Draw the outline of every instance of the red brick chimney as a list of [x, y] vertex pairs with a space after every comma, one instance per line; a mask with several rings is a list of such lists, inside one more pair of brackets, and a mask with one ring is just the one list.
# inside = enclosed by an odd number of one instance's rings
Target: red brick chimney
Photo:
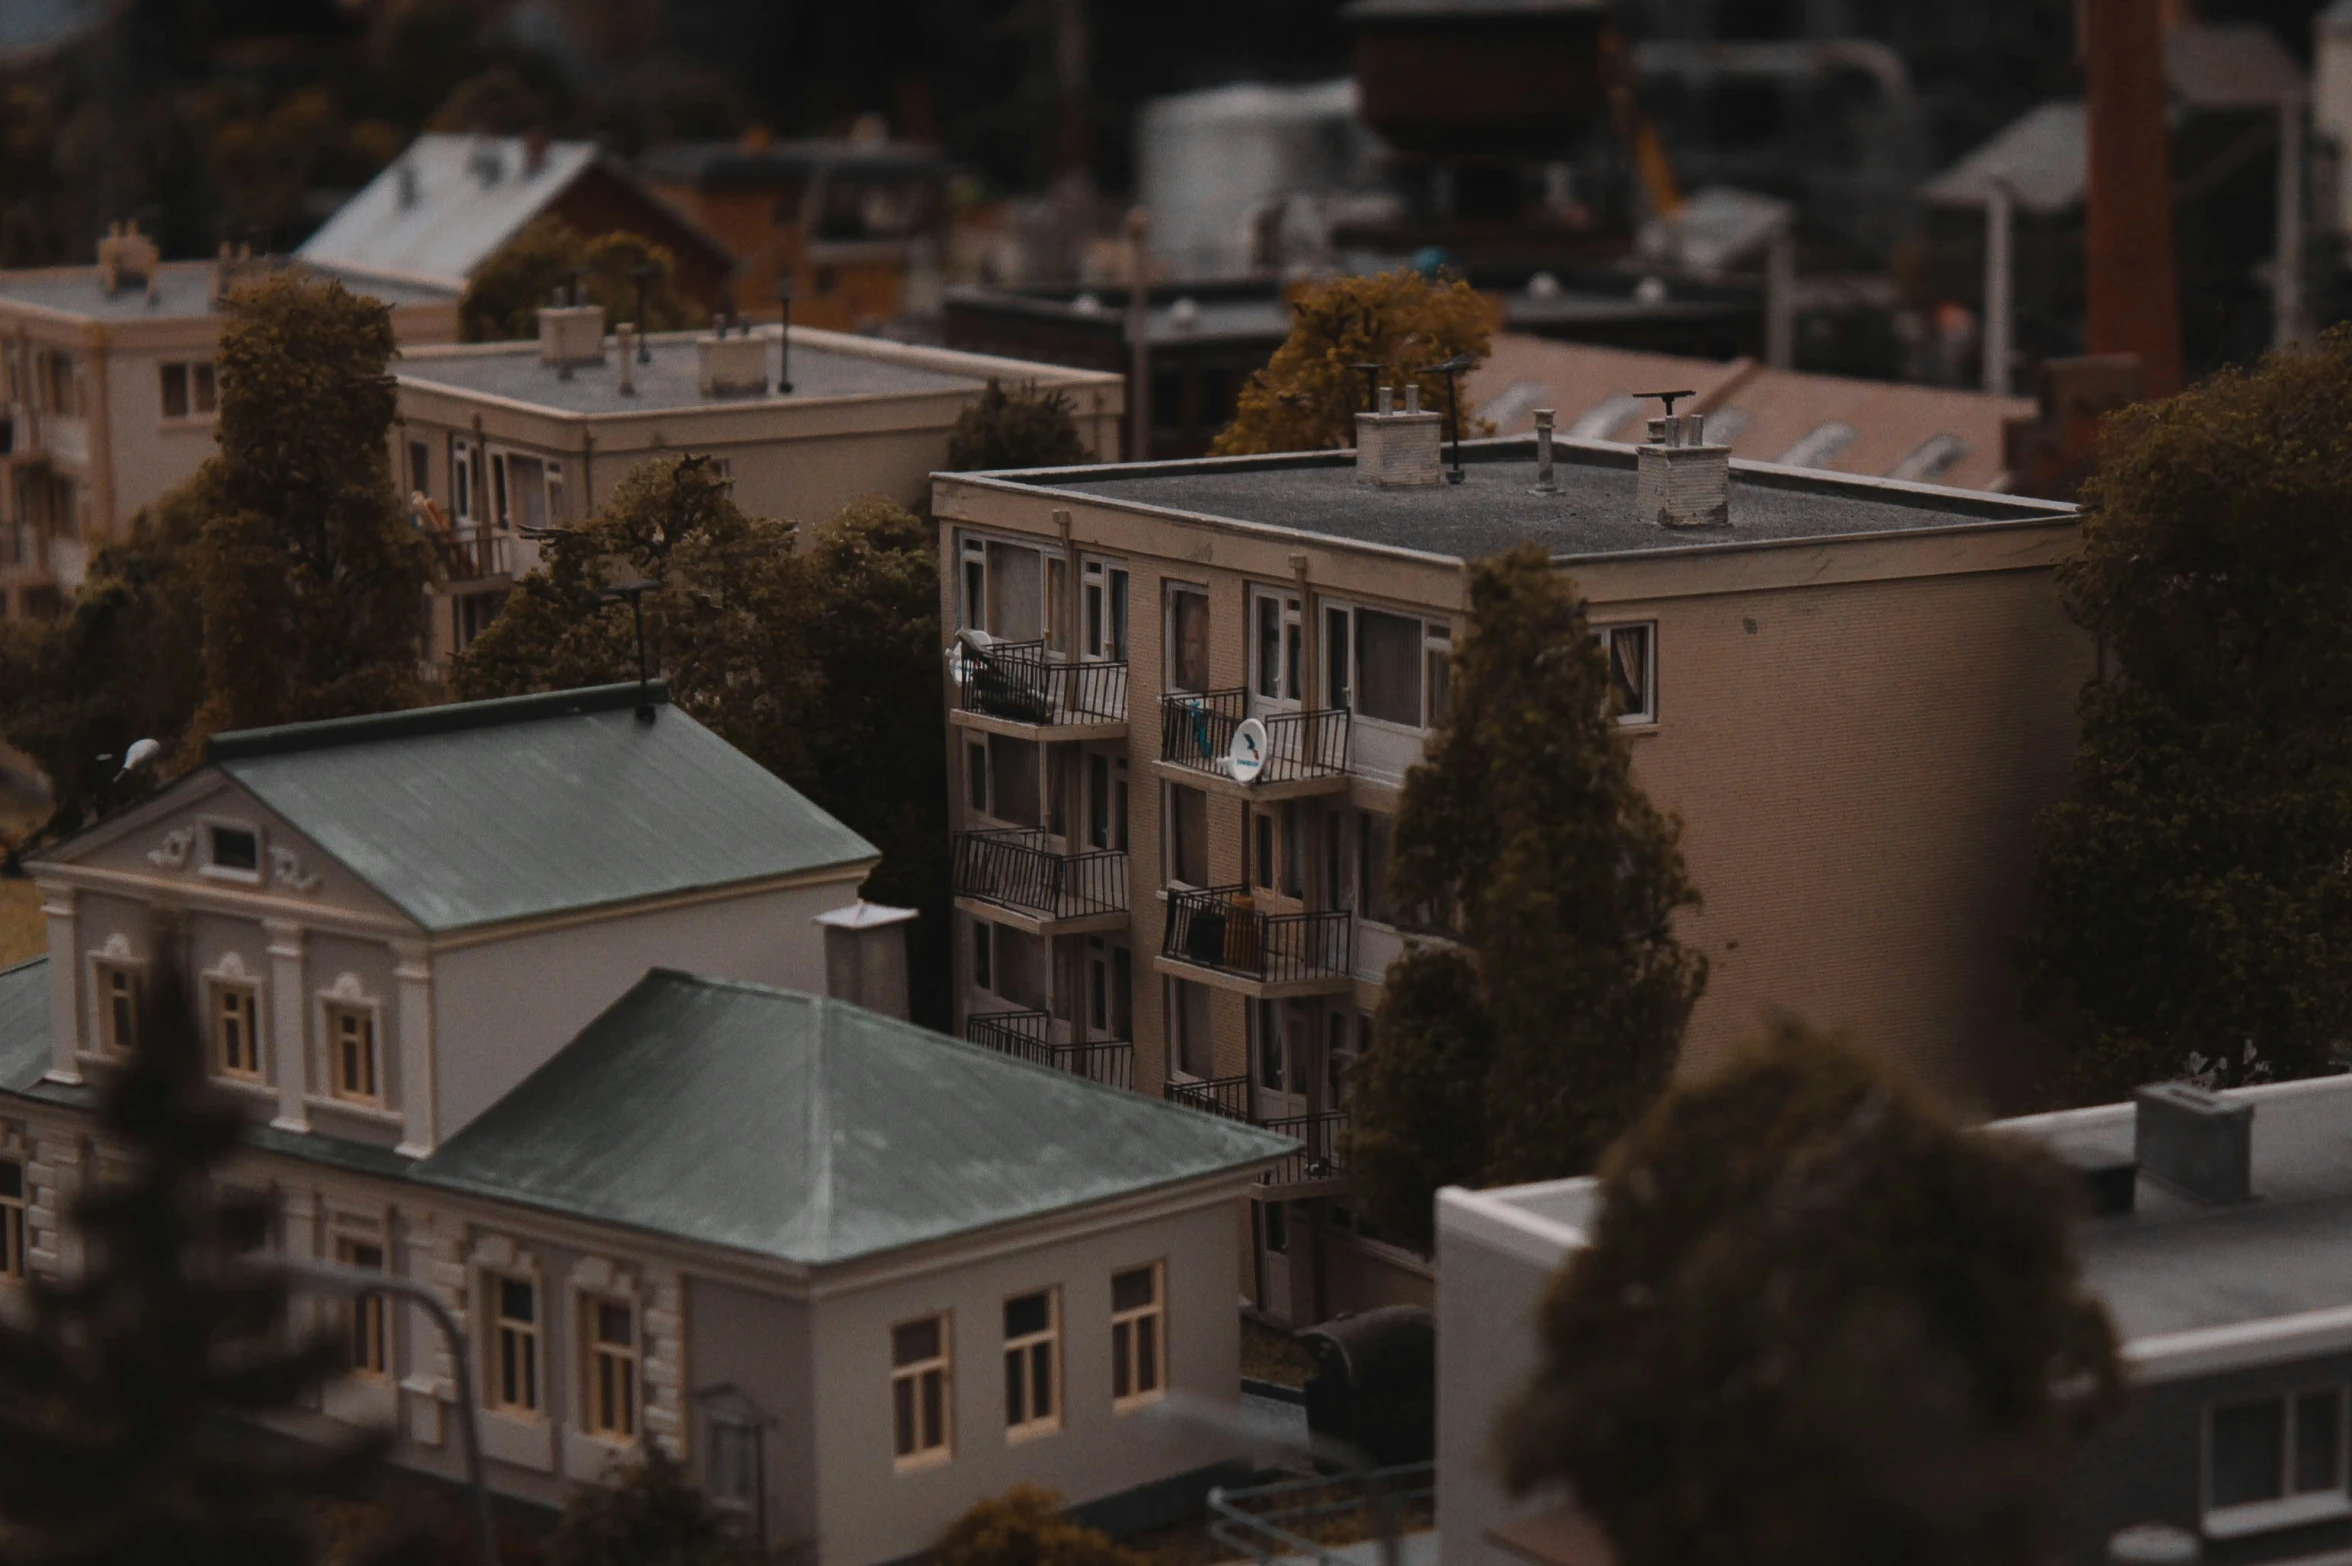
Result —
[[2132, 353], [2140, 358], [2142, 394], [2161, 398], [2179, 390], [2182, 378], [2179, 318], [2162, 46], [2163, 8], [2156, 0], [2080, 0], [2089, 105], [2087, 234], [2088, 296], [2087, 347], [2092, 355]]

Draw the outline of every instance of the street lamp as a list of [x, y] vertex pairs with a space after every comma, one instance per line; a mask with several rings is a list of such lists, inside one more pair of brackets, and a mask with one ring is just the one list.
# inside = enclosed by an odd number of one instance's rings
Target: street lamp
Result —
[[1380, 1566], [1400, 1566], [1399, 1522], [1394, 1501], [1369, 1458], [1354, 1445], [1310, 1431], [1303, 1437], [1249, 1417], [1238, 1408], [1173, 1389], [1136, 1417], [1144, 1429], [1172, 1439], [1189, 1434], [1240, 1442], [1254, 1451], [1280, 1451], [1352, 1471], [1363, 1483], [1380, 1539]]
[[474, 1494], [478, 1532], [478, 1558], [483, 1566], [497, 1566], [498, 1557], [491, 1502], [484, 1476], [481, 1441], [465, 1334], [442, 1302], [431, 1291], [407, 1280], [293, 1258], [282, 1258], [277, 1265], [292, 1287], [351, 1301], [375, 1294], [409, 1301], [423, 1307], [442, 1334], [455, 1370], [457, 1400], [463, 1413], [467, 1481]]

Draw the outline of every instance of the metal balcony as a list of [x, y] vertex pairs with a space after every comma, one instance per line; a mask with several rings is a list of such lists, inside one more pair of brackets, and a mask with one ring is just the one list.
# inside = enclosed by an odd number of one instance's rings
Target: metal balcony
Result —
[[1056, 1044], [1049, 1039], [1050, 1016], [1042, 1011], [1028, 1010], [978, 1014], [967, 1017], [966, 1034], [968, 1041], [1002, 1054], [1069, 1073], [1097, 1083], [1132, 1091], [1134, 1086], [1132, 1041], [1101, 1040], [1080, 1044]]
[[967, 647], [962, 650], [965, 673], [959, 692], [959, 711], [1016, 725], [1045, 728], [1122, 726], [1127, 722], [1128, 666], [1125, 661], [1071, 662], [1050, 656], [1043, 640], [1017, 643], [993, 642], [983, 649]]
[[1245, 1075], [1204, 1079], [1169, 1079], [1164, 1086], [1164, 1097], [1172, 1103], [1204, 1113], [1255, 1126], [1297, 1140], [1299, 1149], [1259, 1177], [1260, 1183], [1272, 1186], [1305, 1185], [1342, 1178], [1346, 1172], [1341, 1150], [1349, 1119], [1344, 1109], [1289, 1116], [1261, 1117], [1253, 1111], [1254, 1091], [1250, 1078]]
[[512, 549], [515, 541], [512, 535], [490, 526], [469, 526], [427, 531], [426, 535], [432, 542], [446, 577], [453, 582], [478, 580], [512, 574]]
[[1161, 956], [1165, 959], [1266, 986], [1308, 986], [1347, 982], [1350, 978], [1353, 941], [1352, 913], [1346, 910], [1267, 914], [1258, 911], [1245, 887], [1234, 886], [1201, 890], [1170, 889]]
[[[1259, 715], [1268, 735], [1265, 767], [1250, 786], [1257, 789], [1333, 782], [1344, 784], [1348, 769], [1350, 712], [1336, 708]], [[1166, 694], [1161, 699], [1161, 759], [1169, 765], [1218, 780], [1233, 782], [1229, 759], [1235, 732], [1249, 715], [1247, 691], [1239, 688], [1221, 691]]]
[[953, 895], [1023, 914], [1040, 923], [1123, 918], [1128, 909], [1127, 855], [1124, 851], [1054, 852], [1047, 833], [1034, 829], [1017, 828], [957, 833], [954, 842]]
[[1250, 1079], [1245, 1075], [1203, 1079], [1171, 1079], [1165, 1083], [1164, 1096], [1168, 1101], [1197, 1111], [1249, 1124]]

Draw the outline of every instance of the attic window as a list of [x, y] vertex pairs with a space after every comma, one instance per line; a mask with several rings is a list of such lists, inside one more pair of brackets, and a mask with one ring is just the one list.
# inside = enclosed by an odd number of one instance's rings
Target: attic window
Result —
[[209, 868], [230, 875], [250, 877], [257, 876], [259, 869], [258, 833], [248, 828], [216, 824], [209, 827]]

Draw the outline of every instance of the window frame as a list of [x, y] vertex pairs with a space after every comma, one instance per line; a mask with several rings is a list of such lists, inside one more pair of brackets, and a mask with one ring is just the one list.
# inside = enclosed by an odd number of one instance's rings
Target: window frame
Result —
[[[260, 1045], [260, 980], [215, 973], [205, 976], [211, 1063], [214, 1074], [233, 1082], [258, 1085], [266, 1080]], [[233, 998], [242, 1000], [246, 1009], [242, 1021], [246, 1066], [234, 1066], [227, 1057], [223, 1024], [227, 1020], [224, 1003]]]
[[1615, 678], [1615, 642], [1619, 634], [1637, 632], [1644, 634], [1643, 667], [1644, 706], [1617, 714], [1615, 721], [1620, 728], [1645, 729], [1657, 727], [1659, 720], [1658, 663], [1658, 622], [1650, 619], [1607, 623], [1591, 626], [1592, 633], [1600, 645], [1608, 671], [1608, 688], [1613, 695], [1618, 689]]
[[111, 950], [90, 956], [93, 1053], [103, 1060], [121, 1060], [137, 1047], [139, 1015], [144, 993], [146, 963], [123, 953]]
[[11, 1154], [0, 1156], [0, 1168], [14, 1170], [17, 1189], [11, 1194], [0, 1180], [0, 1285], [22, 1285], [29, 1281], [29, 1212], [32, 1204], [30, 1157]]
[[1131, 573], [1123, 560], [1083, 556], [1080, 643], [1083, 658], [1093, 661], [1124, 662], [1128, 658], [1131, 641]]
[[[1057, 1284], [1006, 1297], [1002, 1305], [1008, 1314], [1014, 1304], [1041, 1297], [1046, 1301], [1046, 1326], [1018, 1336], [1006, 1335], [1003, 1344], [1006, 1378], [1005, 1433], [1009, 1444], [1049, 1435], [1064, 1427], [1066, 1388], [1062, 1372], [1062, 1290]], [[1040, 1362], [1045, 1368], [1047, 1392], [1045, 1412], [1037, 1412], [1036, 1377]], [[1014, 1398], [1021, 1394], [1024, 1417], [1015, 1419]]]
[[[580, 1429], [592, 1438], [619, 1444], [633, 1444], [638, 1440], [643, 1418], [643, 1327], [637, 1303], [624, 1295], [584, 1292], [577, 1296], [581, 1380]], [[626, 1342], [617, 1343], [603, 1335], [604, 1311], [622, 1311], [628, 1324]], [[609, 1419], [608, 1392], [618, 1393], [618, 1420]]]
[[[379, 1110], [387, 1108], [389, 1100], [385, 1090], [381, 1007], [378, 1001], [338, 989], [319, 996], [320, 1038], [326, 1057], [327, 1099], [333, 1104]], [[357, 1019], [365, 1025], [366, 1092], [354, 1091], [345, 1085], [341, 1019]]]
[[[1114, 1413], [1123, 1414], [1165, 1399], [1168, 1384], [1167, 1365], [1168, 1356], [1166, 1263], [1163, 1258], [1115, 1270], [1110, 1276], [1113, 1371], [1111, 1405]], [[1152, 1287], [1151, 1299], [1144, 1305], [1122, 1309], [1116, 1305], [1118, 1281], [1140, 1272], [1148, 1274]], [[1144, 1359], [1137, 1354], [1137, 1324], [1147, 1319], [1152, 1322], [1149, 1371], [1153, 1385], [1142, 1387]], [[1118, 1390], [1123, 1381], [1129, 1389], [1123, 1394]]]
[[[263, 879], [267, 864], [264, 835], [258, 823], [233, 818], [200, 816], [197, 823], [202, 847], [203, 861], [197, 872], [204, 877], [245, 885], [259, 885]], [[241, 834], [252, 841], [254, 865], [249, 869], [221, 863], [219, 857], [219, 838], [222, 833]]]
[[[1325, 709], [1349, 711], [1353, 719], [1390, 732], [1426, 735], [1440, 728], [1449, 716], [1454, 629], [1452, 619], [1417, 607], [1396, 607], [1371, 602], [1323, 599], [1322, 696]], [[1360, 618], [1367, 613], [1419, 623], [1416, 671], [1418, 721], [1411, 724], [1365, 711], [1364, 637]]]
[[[2275, 1393], [2209, 1399], [2200, 1414], [2200, 1479], [2198, 1497], [2204, 1533], [2213, 1538], [2234, 1537], [2352, 1513], [2352, 1492], [2347, 1491], [2348, 1461], [2352, 1450], [2352, 1390], [2343, 1381], [2300, 1384]], [[2216, 1415], [2227, 1410], [2262, 1404], [2276, 1405], [2279, 1411], [2280, 1458], [2278, 1495], [2269, 1498], [2218, 1505], [2213, 1502]], [[2300, 1490], [2295, 1485], [2299, 1407], [2307, 1397], [2328, 1394], [2335, 1403], [2335, 1470], [2330, 1484]]]
[[[544, 1284], [535, 1272], [486, 1269], [481, 1273], [487, 1346], [483, 1392], [485, 1407], [491, 1412], [534, 1421], [543, 1417], [543, 1346]], [[529, 1319], [507, 1315], [505, 1285], [516, 1284], [531, 1291], [532, 1311]], [[509, 1350], [519, 1353], [521, 1375], [514, 1375]], [[506, 1389], [511, 1384], [518, 1386], [518, 1395], [510, 1398]]]
[[[345, 1374], [370, 1381], [389, 1381], [393, 1375], [388, 1295], [380, 1291], [354, 1295], [344, 1302]], [[334, 1237], [333, 1254], [338, 1267], [389, 1276], [389, 1247], [382, 1238], [370, 1235], [339, 1234]], [[376, 1259], [371, 1266], [356, 1253], [373, 1252]]]
[[[157, 360], [160, 421], [170, 427], [215, 421], [218, 414], [218, 379], [215, 361], [209, 358]], [[176, 413], [172, 408], [175, 378], [180, 406]]]
[[[1205, 584], [1170, 580], [1162, 583], [1163, 637], [1162, 687], [1165, 692], [1196, 694], [1212, 690], [1214, 679], [1214, 612], [1212, 595]], [[1186, 597], [1197, 598], [1201, 602], [1202, 634], [1200, 682], [1196, 685], [1179, 684], [1179, 672], [1182, 661], [1182, 618], [1177, 605]]]
[[[953, 1313], [943, 1308], [891, 1323], [889, 1328], [892, 1443], [894, 1472], [904, 1472], [933, 1467], [953, 1460], [955, 1444]], [[928, 1357], [899, 1362], [896, 1349], [899, 1332], [929, 1322], [938, 1324], [937, 1350]], [[938, 1379], [938, 1441], [923, 1445], [925, 1403], [924, 1384], [931, 1376]], [[906, 1432], [913, 1443], [902, 1447], [898, 1414], [900, 1385], [910, 1386]]]

